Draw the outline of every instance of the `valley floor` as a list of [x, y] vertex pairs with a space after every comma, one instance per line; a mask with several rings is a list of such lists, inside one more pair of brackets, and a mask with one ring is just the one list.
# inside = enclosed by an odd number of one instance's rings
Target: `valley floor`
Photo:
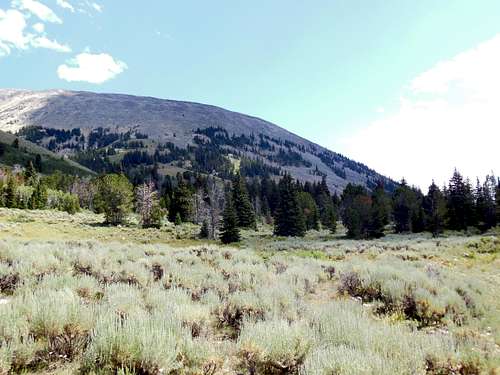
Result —
[[89, 374], [353, 374], [500, 374], [500, 241], [498, 229], [485, 235], [466, 236], [451, 233], [435, 240], [428, 235], [389, 235], [377, 241], [353, 241], [325, 232], [310, 232], [305, 239], [274, 238], [269, 227], [256, 232], [244, 232], [242, 243], [232, 247], [195, 239], [199, 228], [191, 224], [144, 230], [133, 226], [113, 227], [101, 226], [102, 217], [89, 213], [70, 215], [61, 212], [0, 209], [0, 373]]

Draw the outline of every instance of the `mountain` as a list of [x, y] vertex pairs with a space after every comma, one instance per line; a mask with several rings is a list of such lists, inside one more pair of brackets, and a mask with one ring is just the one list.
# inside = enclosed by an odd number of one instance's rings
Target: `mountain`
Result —
[[[58, 171], [65, 173], [83, 176], [96, 174], [87, 168], [68, 158], [56, 154], [44, 148], [24, 139], [20, 139], [14, 135], [0, 130], [0, 166], [5, 165], [11, 167], [17, 165], [24, 166], [30, 161], [34, 162], [39, 154], [42, 167], [42, 172], [47, 173], [51, 173]], [[18, 138], [18, 146], [14, 147], [14, 141]]]
[[66, 155], [97, 172], [119, 169], [129, 172], [143, 173], [154, 166], [156, 173], [170, 173], [186, 170], [224, 175], [237, 164], [250, 175], [277, 175], [286, 172], [303, 181], [318, 181], [325, 177], [331, 190], [339, 192], [350, 182], [373, 188], [378, 180], [383, 180], [388, 190], [394, 189], [395, 183], [364, 165], [309, 141], [265, 120], [204, 104], [118, 94], [106, 94], [56, 90], [43, 91], [11, 90], [0, 90], [0, 130], [11, 132], [61, 155]]

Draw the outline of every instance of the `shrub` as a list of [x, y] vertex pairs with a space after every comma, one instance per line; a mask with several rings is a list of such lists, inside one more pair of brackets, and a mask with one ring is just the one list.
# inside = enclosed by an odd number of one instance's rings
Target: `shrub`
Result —
[[406, 318], [415, 320], [422, 326], [428, 326], [442, 323], [445, 317], [457, 324], [462, 324], [468, 317], [480, 314], [481, 308], [475, 303], [477, 291], [471, 284], [471, 280], [461, 280], [443, 271], [436, 271], [436, 267], [432, 267], [433, 272], [426, 272], [412, 264], [393, 258], [388, 258], [382, 261], [357, 262], [344, 264], [341, 272], [338, 288], [339, 293], [361, 298], [364, 302], [378, 301], [382, 303], [377, 312], [386, 313], [403, 313]]
[[290, 324], [286, 321], [282, 320], [269, 320], [271, 321], [251, 322], [245, 322], [238, 341], [239, 355], [242, 367], [248, 370], [250, 374], [297, 374], [314, 342], [314, 336], [308, 326], [305, 322], [295, 322]]
[[189, 335], [181, 326], [180, 322], [172, 317], [158, 314], [150, 315], [143, 313], [139, 313], [122, 320], [111, 313], [100, 317], [93, 332], [91, 342], [84, 356], [82, 371], [88, 373], [96, 370], [112, 373], [127, 371], [134, 373], [154, 374], [162, 372], [167, 374], [182, 368], [181, 358], [185, 340]]

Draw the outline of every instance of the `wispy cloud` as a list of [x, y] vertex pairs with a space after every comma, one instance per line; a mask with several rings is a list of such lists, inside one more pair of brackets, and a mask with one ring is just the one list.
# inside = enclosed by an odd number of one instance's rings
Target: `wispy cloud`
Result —
[[434, 67], [416, 77], [410, 82], [408, 91], [400, 100], [399, 109], [394, 113], [384, 113], [380, 119], [370, 124], [339, 145], [343, 152], [356, 159], [364, 162], [381, 172], [396, 178], [406, 177], [413, 183], [419, 184], [423, 188], [427, 187], [433, 178], [440, 182], [450, 175], [455, 166], [470, 177], [483, 176], [499, 166], [498, 143], [500, 136], [500, 127], [498, 123], [500, 116], [500, 34], [492, 39], [485, 42], [448, 60], [437, 63]]
[[9, 55], [13, 49], [26, 49], [29, 45], [29, 38], [25, 35], [24, 31], [26, 27], [26, 21], [22, 13], [16, 10], [10, 9], [6, 11], [0, 9], [0, 56]]
[[0, 56], [4, 56], [8, 55], [14, 50], [28, 50], [30, 47], [48, 49], [63, 53], [72, 52], [69, 46], [48, 38], [44, 31], [46, 27], [41, 23], [37, 23], [32, 26], [34, 33], [28, 32], [27, 29], [26, 15], [15, 9], [10, 9], [6, 11], [0, 9]]
[[96, 11], [101, 12], [102, 12], [102, 6], [99, 4], [94, 2], [92, 3], [91, 4], [91, 5]]
[[48, 22], [61, 24], [62, 20], [57, 16], [53, 10], [44, 4], [38, 1], [34, 0], [13, 0], [12, 3], [13, 6], [21, 10], [25, 10], [33, 14], [43, 21]]
[[42, 36], [38, 37], [36, 37], [31, 40], [31, 45], [36, 48], [43, 48], [53, 50], [58, 52], [67, 53], [71, 52], [71, 48], [67, 45], [60, 44], [60, 43], [55, 40], [51, 40], [46, 37]]
[[68, 10], [73, 13], [75, 12], [75, 9], [72, 4], [65, 0], [56, 0], [57, 4], [58, 5], [62, 8]]
[[78, 55], [74, 58], [59, 66], [57, 72], [59, 78], [71, 82], [78, 81], [96, 84], [100, 84], [114, 78], [128, 68], [124, 61], [116, 60], [110, 55], [105, 53], [95, 54], [85, 52]]

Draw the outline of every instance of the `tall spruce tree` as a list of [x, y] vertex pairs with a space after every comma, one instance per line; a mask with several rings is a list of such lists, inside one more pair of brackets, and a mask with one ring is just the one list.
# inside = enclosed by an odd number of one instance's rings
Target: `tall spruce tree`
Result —
[[425, 229], [425, 214], [423, 208], [423, 199], [424, 197], [420, 189], [413, 187], [412, 186], [411, 190], [413, 194], [412, 202], [411, 221], [411, 231], [414, 233], [422, 233]]
[[343, 225], [347, 228], [347, 238], [360, 239], [369, 237], [370, 231], [370, 226], [372, 219], [372, 200], [363, 186], [353, 184], [349, 183], [341, 194], [341, 216]]
[[25, 184], [31, 186], [35, 186], [37, 181], [37, 176], [38, 178], [37, 172], [32, 161], [30, 159], [26, 165], [24, 173], [24, 178]]
[[46, 207], [47, 201], [47, 190], [45, 186], [42, 181], [38, 181], [35, 186], [32, 194], [29, 200], [28, 204], [30, 209], [43, 209]]
[[309, 192], [302, 191], [298, 193], [299, 203], [305, 218], [306, 228], [308, 230], [319, 230], [319, 215], [318, 208], [314, 199]]
[[464, 180], [461, 174], [456, 170], [455, 170], [451, 179], [450, 179], [447, 191], [447, 201], [448, 223], [450, 229], [457, 230], [466, 230], [468, 226], [474, 223], [474, 201], [470, 184]]
[[443, 194], [437, 185], [433, 182], [429, 187], [427, 195], [423, 198], [423, 208], [425, 215], [425, 229], [431, 232], [433, 235], [435, 237], [442, 233], [445, 227], [446, 213], [446, 202], [445, 198]]
[[407, 184], [404, 178], [396, 189], [393, 196], [393, 214], [395, 227], [395, 231], [398, 233], [408, 232], [412, 231], [412, 221], [413, 209], [415, 205], [415, 198], [414, 193], [411, 188]]
[[190, 221], [192, 215], [193, 209], [193, 202], [192, 198], [193, 192], [183, 178], [179, 174], [178, 178], [178, 186], [174, 189], [172, 198], [170, 203], [169, 218], [170, 222], [175, 222], [178, 214], [182, 222], [186, 222]]
[[226, 198], [225, 207], [223, 213], [223, 221], [220, 236], [222, 243], [227, 244], [236, 242], [240, 241], [240, 232], [239, 232], [237, 215], [235, 210], [231, 195], [228, 194]]
[[499, 224], [500, 222], [500, 178], [498, 178], [497, 181], [495, 190], [495, 194], [496, 212], [496, 223]]
[[496, 217], [495, 194], [495, 178], [491, 176], [487, 176], [484, 183], [482, 184], [477, 180], [475, 192], [475, 217], [477, 221], [477, 227], [483, 232], [495, 226], [496, 226]]
[[17, 188], [17, 184], [15, 178], [12, 176], [10, 176], [7, 183], [6, 187], [4, 189], [4, 201], [5, 207], [10, 208], [16, 208], [17, 204], [16, 195]]
[[232, 198], [234, 207], [236, 211], [238, 222], [238, 226], [242, 228], [256, 228], [256, 220], [254, 210], [247, 191], [245, 179], [238, 172], [236, 175], [232, 185]]
[[305, 235], [306, 229], [305, 219], [299, 203], [297, 188], [289, 174], [285, 174], [278, 184], [279, 192], [279, 197], [278, 206], [276, 210], [274, 231], [275, 235], [282, 236], [294, 236], [301, 237]]
[[369, 237], [378, 238], [384, 236], [384, 230], [385, 226], [389, 223], [389, 219], [391, 202], [385, 191], [383, 183], [379, 182], [374, 190], [373, 190], [371, 198], [372, 201], [371, 206], [371, 216], [368, 233]]

